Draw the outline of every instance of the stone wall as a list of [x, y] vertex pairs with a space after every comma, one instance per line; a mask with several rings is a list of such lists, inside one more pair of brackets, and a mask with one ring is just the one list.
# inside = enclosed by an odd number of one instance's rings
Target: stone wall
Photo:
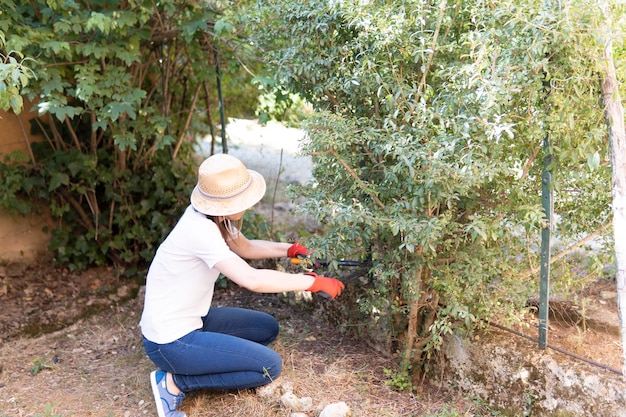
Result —
[[471, 343], [457, 336], [447, 337], [445, 350], [447, 383], [484, 400], [490, 405], [499, 409], [507, 416], [555, 416], [566, 417], [583, 416], [606, 417], [626, 417], [626, 381], [619, 375], [548, 349], [544, 350], [532, 345], [529, 341], [504, 332], [494, 331], [476, 343]]
[[[31, 214], [25, 217], [17, 215], [12, 215], [0, 207], [0, 261], [5, 261], [13, 262], [18, 261], [29, 262], [39, 257], [47, 251], [49, 235], [43, 231], [44, 226], [50, 222], [49, 216], [38, 214]], [[23, 111], [19, 116], [11, 112], [0, 111], [0, 155], [5, 155], [17, 150], [21, 150], [29, 156], [29, 142], [43, 139], [30, 134], [30, 121], [36, 114]], [[32, 107], [32, 103], [25, 103], [24, 108], [28, 110]]]

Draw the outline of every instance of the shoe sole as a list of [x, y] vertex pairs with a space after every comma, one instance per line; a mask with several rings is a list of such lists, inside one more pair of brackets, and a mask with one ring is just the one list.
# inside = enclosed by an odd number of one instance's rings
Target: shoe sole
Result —
[[166, 417], [165, 412], [163, 406], [163, 402], [160, 395], [158, 384], [156, 380], [156, 375], [157, 371], [152, 371], [150, 375], [150, 380], [153, 394], [157, 410], [158, 417]]

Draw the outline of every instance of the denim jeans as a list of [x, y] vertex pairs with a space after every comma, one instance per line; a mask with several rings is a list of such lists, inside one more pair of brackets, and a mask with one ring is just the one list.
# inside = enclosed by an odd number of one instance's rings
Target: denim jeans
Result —
[[241, 389], [257, 387], [267, 384], [277, 378], [282, 369], [282, 359], [279, 354], [266, 346], [278, 337], [279, 325], [275, 318], [268, 314], [252, 310], [226, 307], [211, 308], [203, 320], [203, 328], [194, 331], [173, 342], [165, 344], [157, 344], [143, 338], [146, 353], [156, 366], [165, 371], [172, 373], [175, 383], [183, 392], [200, 389]]

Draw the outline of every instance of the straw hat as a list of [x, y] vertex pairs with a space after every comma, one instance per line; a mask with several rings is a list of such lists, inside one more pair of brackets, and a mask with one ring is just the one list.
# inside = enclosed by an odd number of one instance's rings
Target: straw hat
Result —
[[248, 209], [257, 203], [265, 195], [266, 185], [264, 178], [257, 172], [246, 168], [243, 163], [236, 158], [227, 154], [217, 154], [208, 158], [200, 165], [198, 173], [198, 182], [191, 195], [191, 204], [198, 211], [204, 214], [216, 216], [225, 216], [241, 212]]

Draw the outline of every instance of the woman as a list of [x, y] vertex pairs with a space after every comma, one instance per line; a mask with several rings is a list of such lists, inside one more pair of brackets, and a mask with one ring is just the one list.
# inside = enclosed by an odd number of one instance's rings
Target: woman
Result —
[[144, 307], [140, 323], [146, 353], [159, 369], [151, 373], [150, 378], [159, 417], [185, 417], [184, 413], [177, 411], [186, 391], [200, 389], [244, 389], [264, 385], [278, 377], [282, 368], [281, 356], [266, 346], [277, 337], [279, 330], [278, 322], [270, 315], [256, 311], [229, 307], [210, 308], [216, 281], [220, 273], [239, 285], [254, 292], [273, 293], [302, 290], [326, 293], [333, 298], [339, 295], [344, 286], [340, 281], [313, 273], [293, 274], [264, 269], [255, 269], [242, 259], [257, 259], [288, 256], [293, 258], [307, 255], [307, 248], [297, 243], [292, 244], [259, 240], [248, 240], [239, 230], [245, 211], [260, 201], [266, 190], [265, 181], [259, 173], [248, 169], [237, 159], [224, 153], [208, 157], [200, 166], [197, 185], [191, 195], [191, 204], [158, 249], [148, 271]]

